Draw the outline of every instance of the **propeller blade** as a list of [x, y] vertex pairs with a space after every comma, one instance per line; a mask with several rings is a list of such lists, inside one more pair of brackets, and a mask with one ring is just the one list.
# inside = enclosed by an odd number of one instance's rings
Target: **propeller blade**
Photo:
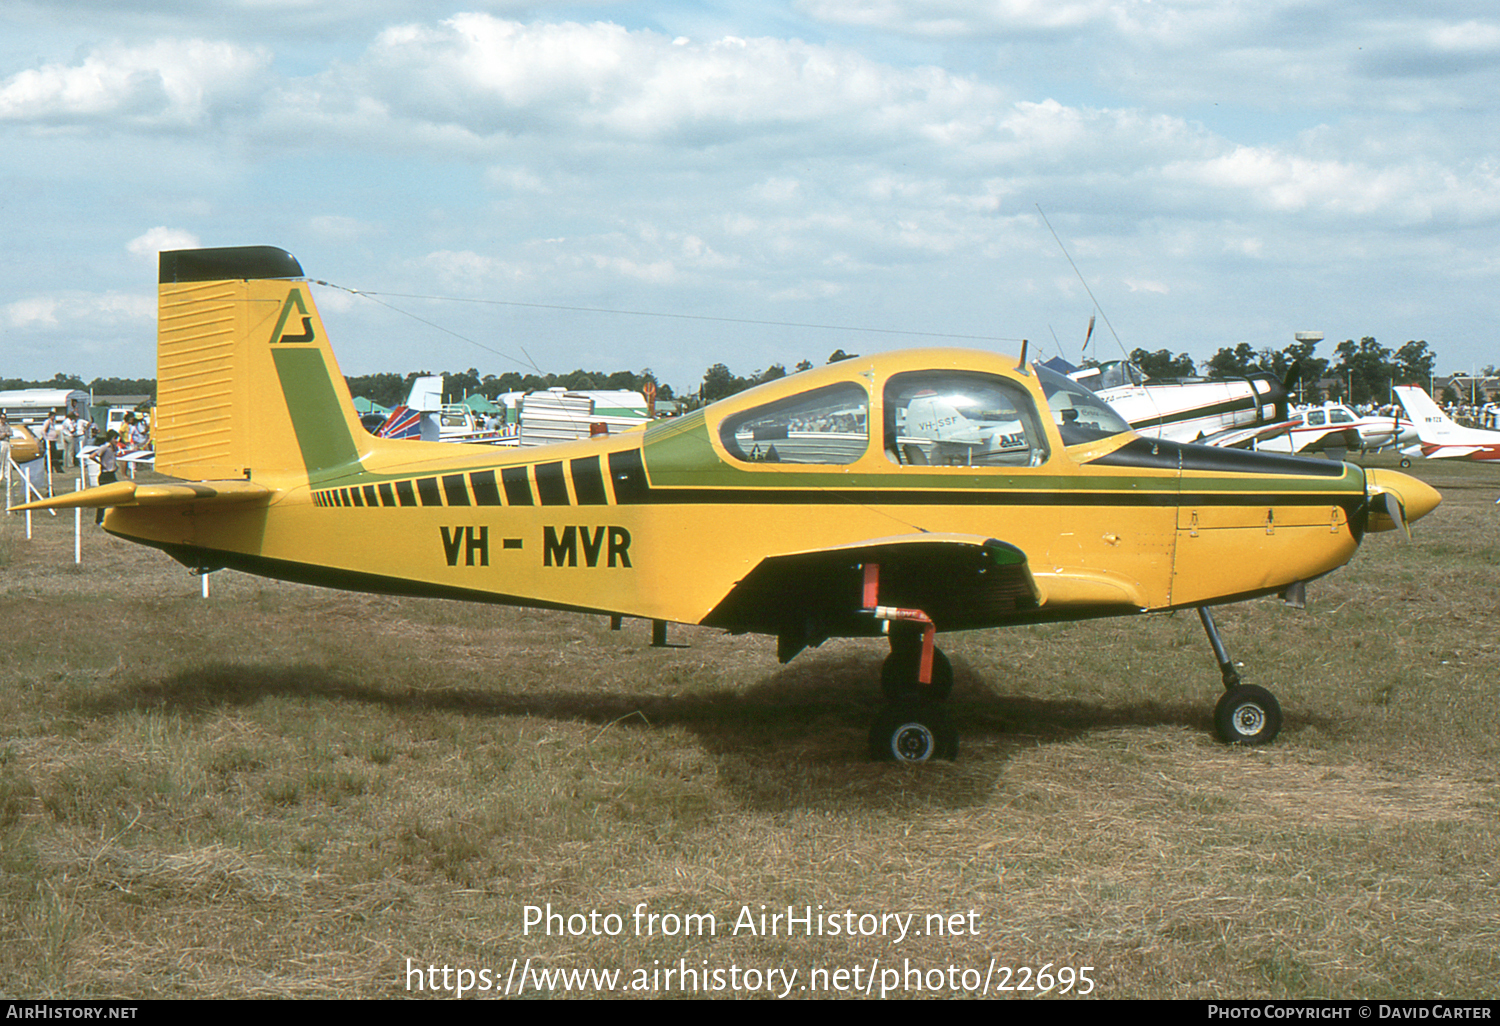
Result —
[[1378, 498], [1382, 502], [1386, 516], [1402, 529], [1408, 542], [1411, 540], [1411, 531], [1404, 505], [1398, 495], [1391, 491], [1381, 492]]
[[1283, 381], [1283, 387], [1288, 394], [1292, 393], [1301, 377], [1302, 371], [1301, 361], [1299, 360], [1294, 362], [1289, 369]]
[[1402, 529], [1410, 539], [1410, 524], [1431, 512], [1441, 501], [1441, 495], [1429, 485], [1406, 474], [1388, 470], [1371, 469], [1366, 471], [1369, 521], [1368, 529], [1373, 532]]

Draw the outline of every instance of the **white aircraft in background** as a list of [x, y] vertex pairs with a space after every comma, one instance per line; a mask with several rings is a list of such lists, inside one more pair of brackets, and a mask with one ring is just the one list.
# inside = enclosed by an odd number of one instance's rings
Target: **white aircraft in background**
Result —
[[1421, 454], [1430, 459], [1464, 459], [1478, 461], [1500, 460], [1500, 432], [1462, 426], [1451, 420], [1423, 389], [1416, 386], [1395, 386], [1393, 390], [1402, 406], [1413, 421], [1418, 437]]
[[1272, 374], [1262, 371], [1239, 377], [1216, 379], [1151, 380], [1129, 361], [1114, 361], [1087, 368], [1062, 370], [1057, 361], [1048, 361], [1046, 365], [1062, 372], [1100, 396], [1143, 437], [1245, 449], [1286, 433], [1292, 427], [1287, 386]]
[[1360, 416], [1343, 404], [1331, 402], [1293, 412], [1293, 426], [1285, 436], [1272, 439], [1258, 447], [1265, 450], [1298, 453], [1323, 452], [1340, 461], [1349, 449], [1362, 452], [1377, 451], [1394, 446], [1408, 446], [1417, 443], [1416, 429], [1411, 422], [1396, 415], [1386, 416]]

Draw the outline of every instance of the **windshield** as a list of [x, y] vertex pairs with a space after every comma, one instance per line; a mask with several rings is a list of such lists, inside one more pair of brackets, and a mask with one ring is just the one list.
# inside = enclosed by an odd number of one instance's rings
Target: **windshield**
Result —
[[1097, 440], [1131, 430], [1129, 424], [1122, 418], [1102, 399], [1078, 383], [1044, 367], [1033, 365], [1046, 397], [1054, 420], [1060, 431], [1064, 444], [1069, 446]]

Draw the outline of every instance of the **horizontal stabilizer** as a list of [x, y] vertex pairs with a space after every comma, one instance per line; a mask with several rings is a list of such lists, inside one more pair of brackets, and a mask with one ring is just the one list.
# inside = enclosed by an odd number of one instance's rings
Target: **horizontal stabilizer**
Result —
[[[1475, 445], [1437, 445], [1425, 454], [1428, 458], [1437, 459], [1460, 459], [1468, 457], [1476, 453], [1483, 451], [1484, 447]], [[1421, 453], [1420, 447], [1417, 454]]]
[[268, 501], [272, 493], [271, 489], [251, 481], [230, 481], [154, 484], [140, 485], [131, 481], [120, 481], [77, 492], [68, 493], [12, 507], [12, 511], [58, 509], [161, 506], [204, 504], [220, 505], [243, 504]]

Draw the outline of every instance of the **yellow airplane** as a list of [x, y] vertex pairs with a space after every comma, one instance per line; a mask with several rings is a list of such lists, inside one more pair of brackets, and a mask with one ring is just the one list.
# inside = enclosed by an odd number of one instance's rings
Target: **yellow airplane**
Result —
[[775, 635], [783, 662], [831, 637], [888, 637], [891, 649], [880, 678], [887, 702], [870, 730], [873, 755], [904, 762], [956, 756], [958, 734], [944, 705], [953, 671], [934, 643], [935, 632], [1198, 608], [1226, 689], [1215, 711], [1217, 734], [1228, 743], [1265, 744], [1280, 730], [1281, 710], [1268, 690], [1240, 683], [1206, 607], [1275, 593], [1299, 599], [1303, 584], [1348, 562], [1365, 532], [1404, 527], [1438, 505], [1439, 493], [1409, 476], [1339, 463], [1143, 439], [1082, 385], [1016, 358], [951, 349], [890, 352], [795, 374], [643, 430], [526, 450], [375, 438], [361, 427], [299, 263], [282, 249], [251, 247], [160, 254], [157, 470], [183, 482], [151, 485], [123, 481], [17, 508], [109, 507], [103, 525], [116, 536], [160, 549], [197, 572], [225, 568], [328, 587], [598, 613]]

